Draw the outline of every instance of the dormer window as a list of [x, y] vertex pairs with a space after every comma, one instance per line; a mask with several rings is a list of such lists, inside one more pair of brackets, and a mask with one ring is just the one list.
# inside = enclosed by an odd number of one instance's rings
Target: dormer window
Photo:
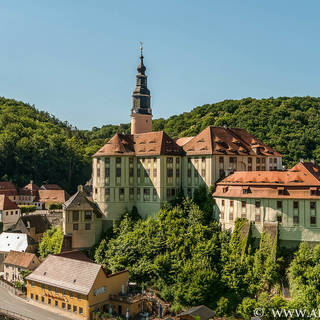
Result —
[[223, 189], [223, 193], [226, 193], [228, 191], [228, 187], [224, 187]]
[[243, 187], [242, 190], [243, 194], [248, 194], [250, 192], [250, 188], [247, 186], [245, 187]]
[[278, 187], [278, 195], [284, 195], [285, 193], [285, 188], [283, 187]]
[[311, 187], [310, 190], [310, 194], [313, 195], [318, 195], [318, 188], [316, 187]]

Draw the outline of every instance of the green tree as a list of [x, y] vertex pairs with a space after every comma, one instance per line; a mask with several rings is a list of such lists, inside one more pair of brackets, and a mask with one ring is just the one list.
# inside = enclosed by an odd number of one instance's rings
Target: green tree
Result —
[[39, 254], [41, 258], [45, 258], [50, 254], [57, 254], [61, 252], [62, 242], [63, 244], [63, 237], [64, 239], [63, 233], [60, 227], [52, 227], [52, 228], [48, 230], [44, 233], [40, 243], [39, 246]]

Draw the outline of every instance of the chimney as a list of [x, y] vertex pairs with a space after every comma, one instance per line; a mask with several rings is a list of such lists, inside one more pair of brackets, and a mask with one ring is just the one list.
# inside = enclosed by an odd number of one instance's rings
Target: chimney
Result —
[[78, 187], [78, 191], [81, 192], [83, 192], [83, 185], [79, 185]]
[[304, 159], [302, 158], [300, 158], [300, 162], [303, 163], [304, 163]]
[[315, 159], [311, 159], [311, 161], [315, 166], [316, 162], [315, 164]]
[[30, 225], [30, 221], [27, 221], [27, 227], [29, 230], [31, 226]]

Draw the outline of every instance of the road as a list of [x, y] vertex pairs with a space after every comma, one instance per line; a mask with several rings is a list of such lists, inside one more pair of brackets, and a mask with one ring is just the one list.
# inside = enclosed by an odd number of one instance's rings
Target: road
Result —
[[31, 318], [35, 320], [64, 320], [71, 319], [58, 314], [54, 313], [42, 308], [29, 303], [22, 299], [12, 295], [8, 293], [6, 289], [0, 286], [0, 308], [2, 308]]

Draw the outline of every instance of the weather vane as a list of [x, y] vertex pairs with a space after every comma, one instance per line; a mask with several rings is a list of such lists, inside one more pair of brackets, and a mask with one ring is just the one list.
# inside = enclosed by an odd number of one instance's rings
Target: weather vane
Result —
[[141, 57], [143, 54], [143, 42], [141, 41], [139, 41], [140, 45], [140, 47]]

